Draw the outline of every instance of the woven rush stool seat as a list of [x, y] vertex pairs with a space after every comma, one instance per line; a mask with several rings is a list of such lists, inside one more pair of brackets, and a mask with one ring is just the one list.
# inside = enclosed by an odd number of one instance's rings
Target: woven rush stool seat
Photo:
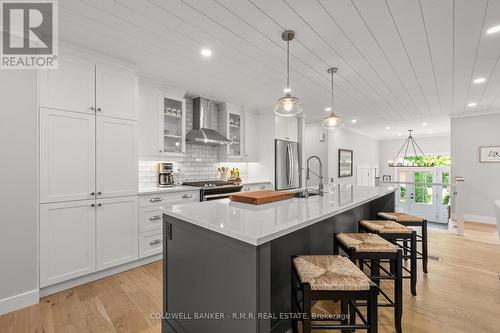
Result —
[[[292, 318], [292, 333], [298, 333], [298, 325], [302, 324], [302, 333], [310, 333], [314, 330], [342, 330], [342, 332], [351, 332], [355, 330], [365, 330], [369, 333], [376, 333], [378, 329], [378, 286], [359, 269], [349, 258], [336, 255], [302, 255], [291, 257], [291, 268], [292, 272], [291, 287], [292, 296], [291, 313], [297, 315]], [[340, 313], [332, 313], [330, 317], [317, 318], [313, 316], [312, 306], [315, 302], [321, 300], [336, 301], [340, 302]], [[360, 310], [357, 303], [361, 303], [368, 308], [364, 314]], [[357, 324], [355, 318], [357, 313], [362, 322]]]
[[341, 242], [348, 248], [354, 248], [358, 252], [397, 252], [398, 248], [393, 244], [376, 234], [368, 233], [341, 233], [336, 235], [337, 240]]
[[[410, 226], [414, 227], [421, 228], [421, 235], [417, 235], [417, 242], [421, 244], [421, 252], [417, 251], [418, 256], [419, 254], [418, 260], [422, 260], [422, 268], [424, 273], [428, 274], [427, 264], [428, 266], [428, 244], [427, 221], [425, 218], [401, 212], [379, 212], [378, 215], [381, 218], [394, 221], [401, 224], [405, 226]], [[408, 250], [404, 250], [404, 254], [407, 255]]]
[[311, 290], [340, 290], [344, 291], [369, 290], [371, 281], [363, 272], [346, 257], [327, 255], [314, 255], [310, 256], [299, 256], [293, 259], [293, 261], [301, 282], [310, 284]]
[[370, 230], [379, 233], [405, 233], [412, 234], [412, 229], [407, 227], [403, 225], [390, 220], [363, 220], [359, 222], [361, 225]]
[[[410, 259], [410, 270], [403, 266], [403, 270], [410, 274], [402, 277], [404, 279], [410, 279], [411, 292], [413, 296], [417, 295], [416, 289], [417, 279], [417, 239], [416, 230], [390, 220], [360, 220], [358, 226], [360, 233], [374, 233], [402, 249], [404, 253], [402, 257], [404, 259]], [[359, 266], [363, 269], [362, 262]]]
[[390, 220], [394, 221], [398, 223], [409, 223], [407, 222], [414, 223], [423, 223], [424, 219], [418, 216], [415, 216], [410, 214], [399, 212], [380, 212], [379, 211], [378, 216], [388, 220]]
[[[396, 245], [385, 239], [380, 235], [376, 233], [340, 233], [333, 236], [333, 254], [338, 255], [340, 250], [347, 254], [350, 260], [354, 263], [358, 262], [361, 271], [365, 265], [369, 268], [369, 272], [368, 276], [378, 287], [380, 293], [385, 301], [382, 303], [378, 302], [378, 307], [390, 307], [394, 308], [394, 325], [397, 333], [402, 333], [403, 284], [402, 259], [402, 250]], [[386, 284], [381, 284], [382, 280], [393, 283], [392, 295]], [[350, 323], [356, 323], [356, 313], [350, 311]], [[399, 235], [392, 233], [384, 235]], [[385, 262], [389, 267], [383, 265]]]

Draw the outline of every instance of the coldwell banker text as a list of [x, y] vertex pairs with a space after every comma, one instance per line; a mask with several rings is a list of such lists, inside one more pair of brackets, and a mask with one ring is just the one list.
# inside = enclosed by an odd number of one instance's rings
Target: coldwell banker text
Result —
[[57, 18], [58, 8], [56, 0], [9, 1], [1, 1], [1, 24], [2, 30], [1, 57], [0, 68], [5, 69], [26, 69], [57, 68], [58, 58], [58, 31]]

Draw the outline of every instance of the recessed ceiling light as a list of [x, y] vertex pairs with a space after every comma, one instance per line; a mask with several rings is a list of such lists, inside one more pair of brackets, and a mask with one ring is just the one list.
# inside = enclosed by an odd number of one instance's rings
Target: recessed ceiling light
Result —
[[291, 89], [289, 88], [284, 88], [283, 91], [285, 93], [290, 93], [291, 91]]
[[493, 34], [499, 32], [500, 32], [500, 25], [496, 25], [498, 26], [494, 26], [490, 28], [485, 32], [488, 34]]
[[426, 126], [429, 124], [426, 122], [424, 122], [423, 121], [422, 126]]
[[402, 133], [398, 133], [399, 138], [401, 135], [402, 137]]
[[477, 106], [477, 103], [476, 102], [472, 102], [468, 104], [468, 107], [473, 107]]
[[479, 78], [478, 78], [474, 80], [473, 81], [474, 84], [480, 84], [486, 81], [486, 78], [482, 77], [481, 77]]
[[388, 126], [384, 128], [387, 130], [390, 130], [391, 128], [392, 127]]
[[325, 110], [326, 111], [328, 112], [332, 110], [331, 107], [326, 107]]
[[432, 134], [433, 134], [433, 131], [430, 131], [427, 133]]
[[357, 123], [357, 119], [353, 119], [352, 118], [351, 123]]
[[201, 51], [201, 55], [205, 57], [208, 57], [212, 56], [212, 50], [211, 50], [207, 48], [203, 48]]

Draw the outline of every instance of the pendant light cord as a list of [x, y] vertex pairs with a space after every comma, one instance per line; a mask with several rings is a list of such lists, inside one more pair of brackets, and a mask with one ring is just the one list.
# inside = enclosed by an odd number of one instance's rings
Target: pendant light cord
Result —
[[289, 57], [289, 40], [287, 40], [287, 78], [286, 87], [289, 91], [290, 89], [289, 83], [290, 79], [290, 74]]
[[333, 108], [334, 92], [334, 85], [333, 78], [334, 72], [332, 69], [331, 74], [331, 104], [332, 111], [333, 113]]

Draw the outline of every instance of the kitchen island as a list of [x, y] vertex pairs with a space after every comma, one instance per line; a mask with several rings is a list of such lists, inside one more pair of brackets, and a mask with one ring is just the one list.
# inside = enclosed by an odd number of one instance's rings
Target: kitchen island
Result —
[[290, 326], [289, 313], [291, 309], [291, 256], [306, 254], [333, 254], [333, 234], [341, 232], [356, 232], [359, 219], [375, 218], [378, 211], [394, 211], [395, 200], [393, 187], [367, 187], [338, 185], [323, 196], [311, 196], [307, 199], [296, 198], [258, 206], [222, 200], [175, 205], [167, 209], [164, 219], [164, 309], [163, 332], [216, 333], [232, 332], [286, 332]]

